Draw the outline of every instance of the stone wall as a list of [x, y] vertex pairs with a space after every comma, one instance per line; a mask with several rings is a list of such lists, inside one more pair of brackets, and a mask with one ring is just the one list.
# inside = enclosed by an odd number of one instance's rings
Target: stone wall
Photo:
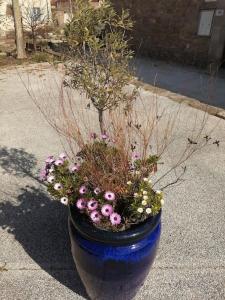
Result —
[[140, 0], [112, 0], [112, 1], [118, 11], [123, 7], [130, 9], [131, 16], [135, 22], [135, 27], [132, 33], [134, 37], [133, 41], [133, 45], [138, 53], [149, 55], [158, 58], [178, 61], [184, 63], [199, 65], [203, 66], [207, 64], [210, 41], [210, 37], [201, 37], [197, 35], [199, 19], [200, 9], [213, 5], [212, 3], [207, 3], [203, 0]]

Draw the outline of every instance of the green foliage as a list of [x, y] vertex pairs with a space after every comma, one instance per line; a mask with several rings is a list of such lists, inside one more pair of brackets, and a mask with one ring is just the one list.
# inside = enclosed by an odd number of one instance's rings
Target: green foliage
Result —
[[58, 199], [62, 197], [67, 196], [72, 203], [74, 195], [76, 188], [79, 184], [79, 180], [78, 175], [77, 173], [70, 173], [68, 166], [68, 161], [67, 161], [61, 166], [56, 166], [54, 167], [54, 171], [55, 183], [60, 183], [64, 187], [60, 190], [55, 190], [54, 188], [54, 184], [48, 184], [48, 192], [54, 197]]
[[118, 168], [119, 170], [119, 166], [122, 162], [121, 160], [122, 156], [118, 149], [112, 146], [107, 145], [104, 141], [100, 142], [97, 141], [92, 144], [89, 144], [85, 145], [83, 149], [77, 154], [84, 160], [83, 163], [83, 168], [81, 169], [88, 170], [88, 165], [92, 164], [92, 168], [94, 168], [99, 171], [104, 172], [108, 174], [109, 177], [112, 172], [113, 172], [113, 166]]
[[134, 165], [136, 169], [140, 171], [143, 175], [143, 176], [147, 176], [154, 171], [160, 158], [159, 156], [155, 155], [150, 155], [145, 159], [139, 159], [134, 162]]
[[31, 58], [33, 62], [39, 63], [42, 62], [52, 62], [53, 59], [52, 56], [44, 52], [35, 52], [32, 56]]
[[[146, 181], [141, 181], [138, 186], [138, 190], [135, 194], [134, 198], [131, 200], [130, 205], [128, 208], [129, 214], [131, 219], [135, 222], [141, 221], [145, 219], [149, 215], [146, 213], [146, 209], [149, 208], [151, 209], [151, 215], [155, 215], [158, 214], [162, 206], [161, 201], [163, 199], [163, 195], [162, 192], [158, 192], [158, 193], [153, 190], [151, 181], [148, 181], [146, 177]], [[142, 212], [139, 211], [140, 207], [144, 211]]]
[[[131, 30], [133, 25], [128, 12], [129, 11], [123, 10], [120, 16], [112, 6], [109, 1], [103, 1], [100, 7], [96, 9], [91, 5], [82, 1], [77, 0], [73, 18], [66, 26], [65, 33], [70, 49], [69, 55], [70, 59], [68, 66], [68, 73], [71, 78], [69, 84], [73, 87], [85, 93], [99, 113], [101, 124], [102, 112], [108, 109], [112, 109], [118, 106], [121, 102], [128, 103], [136, 97], [136, 89], [130, 93], [124, 92], [124, 87], [129, 83], [132, 77], [129, 67], [129, 62], [134, 53], [129, 49], [128, 42], [129, 41], [126, 35], [127, 30]], [[102, 132], [103, 128], [100, 124]]]

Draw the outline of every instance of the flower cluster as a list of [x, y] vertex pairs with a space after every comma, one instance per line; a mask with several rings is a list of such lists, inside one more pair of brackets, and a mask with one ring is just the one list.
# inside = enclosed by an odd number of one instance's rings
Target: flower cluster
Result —
[[[141, 219], [148, 216], [149, 215], [153, 215], [157, 214], [163, 205], [164, 203], [163, 195], [162, 191], [158, 190], [154, 191], [152, 187], [152, 183], [151, 179], [147, 178], [143, 178], [139, 185], [139, 187], [138, 191], [133, 194], [134, 199], [131, 205], [131, 209], [134, 216]], [[127, 184], [132, 185], [132, 182], [128, 182]]]
[[[120, 214], [116, 213], [115, 210], [116, 198], [114, 193], [110, 191], [107, 191], [102, 193], [100, 189], [95, 187], [93, 191], [88, 190], [84, 185], [79, 188], [79, 192], [82, 198], [79, 198], [76, 203], [77, 208], [82, 211], [87, 213], [91, 219], [94, 223], [98, 223], [102, 221], [107, 222], [107, 221], [111, 223], [113, 225], [119, 225], [121, 222], [121, 218]], [[93, 193], [96, 194], [92, 197]]]
[[115, 147], [107, 134], [103, 134], [99, 139], [96, 134], [91, 134], [92, 142], [86, 145], [77, 155], [77, 162], [70, 163], [65, 153], [60, 154], [58, 158], [50, 156], [46, 159], [44, 168], [40, 174], [41, 180], [45, 181], [47, 185], [49, 193], [54, 197], [60, 200], [63, 205], [75, 205], [80, 213], [80, 218], [84, 214], [88, 216], [92, 223], [101, 228], [107, 230], [124, 230], [133, 224], [141, 222], [151, 216], [155, 215], [160, 211], [163, 204], [163, 195], [161, 191], [154, 191], [150, 177], [156, 162], [154, 157], [142, 160], [140, 154], [132, 152], [129, 160]]

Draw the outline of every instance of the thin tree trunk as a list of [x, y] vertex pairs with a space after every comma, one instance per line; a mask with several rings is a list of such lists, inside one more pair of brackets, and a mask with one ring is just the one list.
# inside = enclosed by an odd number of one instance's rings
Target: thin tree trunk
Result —
[[106, 133], [105, 132], [104, 127], [103, 114], [103, 110], [98, 109], [99, 123], [100, 129], [102, 134]]
[[36, 37], [35, 33], [36, 34], [34, 30], [32, 28], [32, 36], [33, 42], [34, 52], [36, 52], [37, 48]]
[[22, 59], [26, 58], [26, 54], [24, 45], [24, 41], [22, 23], [22, 18], [19, 4], [19, 0], [12, 0], [13, 9], [14, 21], [15, 31], [16, 39], [17, 53], [17, 57], [18, 59]]
[[70, 15], [71, 19], [73, 14], [72, 5], [72, 0], [69, 0], [69, 5]]

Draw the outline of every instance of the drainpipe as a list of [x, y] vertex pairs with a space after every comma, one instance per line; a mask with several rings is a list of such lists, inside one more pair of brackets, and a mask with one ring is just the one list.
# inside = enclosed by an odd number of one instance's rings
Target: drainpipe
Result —
[[209, 59], [210, 67], [213, 72], [216, 72], [219, 68], [222, 62], [225, 44], [225, 5], [224, 0], [220, 0], [222, 1], [218, 1], [217, 6], [215, 12], [212, 31], [211, 36], [209, 51]]

